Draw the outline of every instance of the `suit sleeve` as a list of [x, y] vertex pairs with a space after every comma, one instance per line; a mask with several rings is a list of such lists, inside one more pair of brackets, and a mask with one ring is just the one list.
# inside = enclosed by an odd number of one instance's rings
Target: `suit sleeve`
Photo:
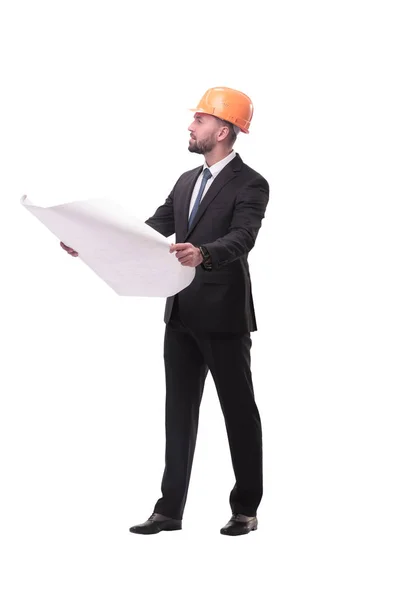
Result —
[[158, 207], [156, 211], [153, 216], [146, 220], [145, 223], [166, 237], [168, 237], [175, 233], [175, 223], [173, 203], [173, 199], [175, 187], [174, 188], [167, 198], [164, 204]]
[[218, 269], [232, 262], [250, 251], [254, 247], [256, 239], [264, 217], [269, 198], [269, 184], [264, 178], [260, 177], [248, 183], [248, 184], [238, 192], [235, 207], [229, 231], [225, 236], [218, 238], [215, 242], [204, 244], [211, 257], [213, 269]]

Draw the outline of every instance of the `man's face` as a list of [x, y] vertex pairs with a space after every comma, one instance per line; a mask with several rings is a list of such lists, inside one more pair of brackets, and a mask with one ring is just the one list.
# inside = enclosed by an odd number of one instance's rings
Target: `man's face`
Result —
[[211, 152], [217, 144], [217, 137], [220, 127], [216, 119], [211, 115], [200, 113], [195, 113], [194, 120], [188, 128], [191, 134], [188, 148], [190, 152], [202, 154]]

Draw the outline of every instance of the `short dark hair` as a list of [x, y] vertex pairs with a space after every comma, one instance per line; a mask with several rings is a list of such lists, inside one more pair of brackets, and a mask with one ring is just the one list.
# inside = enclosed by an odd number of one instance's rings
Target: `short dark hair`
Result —
[[234, 125], [231, 123], [218, 117], [215, 117], [219, 122], [221, 126], [225, 126], [229, 128], [228, 140], [231, 142], [232, 146], [235, 142], [237, 138], [237, 134], [235, 131]]

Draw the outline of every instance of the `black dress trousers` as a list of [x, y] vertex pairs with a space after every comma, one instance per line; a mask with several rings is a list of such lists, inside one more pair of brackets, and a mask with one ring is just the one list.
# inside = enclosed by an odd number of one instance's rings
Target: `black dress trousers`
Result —
[[187, 496], [197, 435], [200, 405], [207, 375], [210, 369], [215, 384], [224, 417], [236, 482], [230, 494], [231, 512], [255, 516], [263, 494], [262, 433], [260, 417], [254, 398], [250, 360], [251, 340], [250, 333], [199, 333], [189, 329], [180, 318], [178, 296], [176, 296], [170, 321], [166, 326], [164, 345], [164, 354], [166, 381], [166, 438], [165, 467], [161, 486], [162, 496], [155, 505], [154, 512], [176, 519], [182, 519]]

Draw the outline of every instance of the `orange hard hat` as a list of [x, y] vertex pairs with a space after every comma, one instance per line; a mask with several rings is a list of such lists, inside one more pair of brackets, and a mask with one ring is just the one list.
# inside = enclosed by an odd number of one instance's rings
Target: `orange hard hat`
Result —
[[249, 133], [249, 127], [253, 114], [253, 105], [249, 97], [240, 91], [225, 87], [215, 87], [206, 91], [196, 108], [191, 110], [212, 115], [229, 122], [239, 127], [242, 132]]

